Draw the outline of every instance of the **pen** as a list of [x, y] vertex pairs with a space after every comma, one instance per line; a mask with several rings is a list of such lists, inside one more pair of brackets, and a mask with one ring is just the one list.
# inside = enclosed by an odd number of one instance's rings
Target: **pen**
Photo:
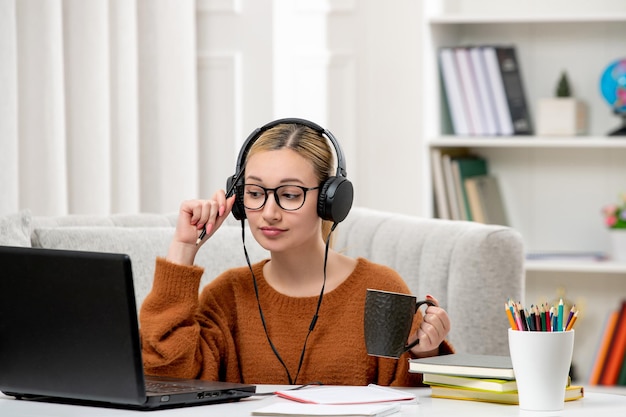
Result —
[[[232, 196], [232, 195], [239, 180], [244, 171], [245, 170], [241, 169], [234, 178], [231, 185], [227, 191], [226, 194], [226, 199], [227, 199]], [[206, 224], [202, 229], [202, 230], [196, 241], [196, 246], [198, 246], [199, 245], [206, 235]]]

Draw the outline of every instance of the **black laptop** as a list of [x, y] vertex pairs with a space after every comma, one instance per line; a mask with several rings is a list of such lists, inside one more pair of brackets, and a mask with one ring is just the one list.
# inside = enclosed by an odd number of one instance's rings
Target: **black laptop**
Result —
[[119, 254], [0, 246], [0, 391], [17, 398], [141, 409], [153, 409], [185, 406], [238, 400], [253, 395], [256, 389], [255, 385], [152, 377], [144, 376], [130, 257]]

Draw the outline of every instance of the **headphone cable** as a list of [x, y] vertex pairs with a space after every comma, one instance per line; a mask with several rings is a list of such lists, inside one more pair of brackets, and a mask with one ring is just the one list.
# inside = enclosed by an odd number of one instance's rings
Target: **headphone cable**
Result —
[[256, 277], [253, 271], [251, 263], [245, 243], [245, 219], [241, 219], [242, 233], [242, 240], [245, 258], [253, 279], [253, 285], [257, 302], [260, 317], [267, 340], [273, 352], [286, 372], [289, 384], [295, 385], [301, 369], [309, 336], [315, 327], [319, 316], [318, 316], [322, 301], [327, 277], [326, 273], [330, 238], [338, 223], [334, 222], [325, 240], [325, 249], [323, 269], [323, 282], [316, 308], [303, 345], [295, 378], [292, 379], [291, 375], [287, 366], [270, 338], [265, 319], [260, 302], [259, 293]]

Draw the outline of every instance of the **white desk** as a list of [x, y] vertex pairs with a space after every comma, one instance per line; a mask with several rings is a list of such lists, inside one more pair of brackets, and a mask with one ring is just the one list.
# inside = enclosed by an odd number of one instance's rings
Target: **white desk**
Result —
[[[590, 416], [597, 417], [626, 415], [626, 396], [594, 392], [585, 392], [585, 398], [571, 402], [566, 402], [564, 411], [551, 413], [545, 412], [527, 412], [520, 410], [518, 406], [493, 404], [478, 402], [430, 398], [430, 388], [415, 388], [410, 390], [418, 395], [418, 403], [406, 403], [402, 409], [402, 416], [471, 417], [484, 417], [531, 416], [535, 417], [554, 416]], [[288, 401], [274, 396], [254, 397], [235, 403], [218, 404], [149, 412], [57, 404], [17, 400], [0, 394], [0, 417], [102, 417], [175, 416], [204, 417], [214, 416], [249, 417], [252, 411], [273, 402], [280, 401]], [[264, 392], [287, 388], [283, 386], [267, 386], [259, 385], [257, 391]]]

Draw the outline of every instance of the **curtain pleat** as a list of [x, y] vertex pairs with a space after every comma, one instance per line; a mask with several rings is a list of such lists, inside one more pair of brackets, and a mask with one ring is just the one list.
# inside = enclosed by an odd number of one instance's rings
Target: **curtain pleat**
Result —
[[138, 24], [139, 63], [140, 119], [141, 187], [141, 209], [148, 212], [176, 210], [181, 200], [195, 197], [198, 193], [197, 84], [196, 79], [195, 4], [193, 0], [138, 0], [139, 15]]
[[182, 199], [198, 197], [198, 138], [195, 0], [0, 0], [0, 215], [28, 207], [36, 215], [60, 215], [72, 213], [95, 214], [176, 211]]
[[15, 4], [13, 0], [0, 0], [0, 64], [0, 86], [0, 213], [9, 213], [17, 211], [19, 207], [18, 168], [18, 151], [17, 68], [16, 19]]
[[64, 214], [68, 212], [67, 164], [66, 155], [66, 110], [64, 64], [63, 23], [62, 2], [58, 0], [16, 0], [17, 22], [18, 90], [18, 117], [19, 165], [17, 181], [19, 185], [20, 199], [20, 208], [30, 208], [34, 213], [47, 214]]
[[107, 214], [111, 208], [111, 163], [110, 104], [109, 27], [108, 0], [64, 0], [64, 28], [66, 95], [67, 148], [69, 211], [75, 213]]
[[110, 5], [110, 26], [109, 30], [110, 44], [110, 94], [111, 106], [110, 110], [111, 158], [112, 163], [111, 176], [111, 212], [140, 212], [140, 190], [139, 175], [141, 167], [139, 156], [138, 48], [137, 43], [137, 6], [134, 1], [122, 0], [111, 0]]

